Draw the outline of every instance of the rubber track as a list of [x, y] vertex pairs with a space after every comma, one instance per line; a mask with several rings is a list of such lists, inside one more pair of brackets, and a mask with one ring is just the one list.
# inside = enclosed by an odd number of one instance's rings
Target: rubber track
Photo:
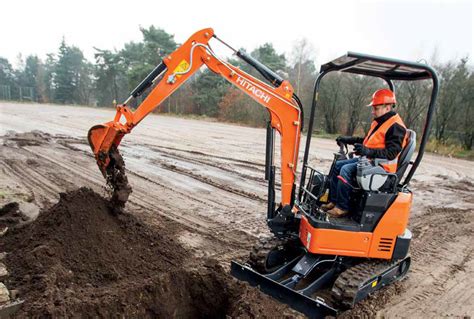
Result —
[[374, 260], [372, 261], [369, 260], [356, 265], [347, 269], [340, 274], [334, 284], [331, 293], [334, 301], [344, 308], [348, 309], [353, 307], [355, 298], [360, 287], [366, 282], [382, 273], [389, 268], [395, 265], [398, 261], [394, 262], [390, 262]]
[[267, 273], [266, 264], [266, 260], [269, 253], [275, 248], [279, 246], [283, 246], [286, 242], [274, 236], [266, 236], [258, 239], [256, 244], [252, 247], [252, 251], [250, 253], [249, 264], [256, 270], [261, 273]]

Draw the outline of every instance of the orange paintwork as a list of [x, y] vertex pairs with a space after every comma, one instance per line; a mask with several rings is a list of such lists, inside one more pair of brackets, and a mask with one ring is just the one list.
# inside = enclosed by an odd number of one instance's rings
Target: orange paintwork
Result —
[[[412, 193], [398, 193], [397, 199], [394, 202], [386, 212], [374, 231], [368, 257], [390, 259], [392, 255], [396, 239], [396, 237], [403, 234], [407, 226], [412, 204]], [[386, 239], [392, 239], [393, 243], [388, 251], [383, 251], [379, 250], [379, 245], [383, 244]]]
[[399, 193], [395, 201], [385, 213], [373, 232], [357, 232], [329, 229], [315, 228], [311, 226], [305, 216], [302, 217], [300, 227], [300, 239], [309, 252], [317, 254], [347, 256], [387, 259], [392, 257], [394, 247], [397, 236], [402, 235], [405, 230], [407, 225], [411, 207], [412, 197], [412, 193]]
[[[142, 120], [197, 71], [204, 64], [215, 73], [220, 75], [266, 108], [270, 114], [272, 127], [281, 134], [281, 199], [283, 206], [290, 203], [292, 187], [294, 183], [300, 139], [301, 114], [296, 103], [292, 98], [293, 88], [286, 80], [277, 88], [272, 87], [237, 68], [215, 57], [208, 49], [207, 44], [214, 34], [213, 29], [209, 28], [197, 32], [175, 51], [162, 60], [167, 68], [162, 79], [139, 106], [135, 112], [131, 111], [126, 105], [118, 105], [114, 121], [92, 127], [89, 132], [89, 142], [94, 153], [99, 167], [103, 173], [109, 162], [108, 153], [113, 145], [118, 146], [123, 136], [128, 133]], [[185, 74], [176, 74], [185, 70]], [[125, 122], [120, 122], [121, 118], [125, 118]]]
[[372, 234], [368, 232], [355, 232], [339, 230], [316, 228], [310, 225], [306, 217], [303, 217], [300, 226], [300, 239], [309, 252], [317, 254], [351, 256], [363, 257], [367, 256], [368, 251], [370, 247], [370, 242]]

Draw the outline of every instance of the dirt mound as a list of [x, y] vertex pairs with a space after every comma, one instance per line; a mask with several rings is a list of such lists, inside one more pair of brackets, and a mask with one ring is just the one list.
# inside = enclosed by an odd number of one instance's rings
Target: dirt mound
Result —
[[254, 289], [233, 281], [215, 261], [205, 260], [193, 269], [187, 269], [183, 266], [189, 253], [174, 240], [171, 230], [154, 231], [129, 214], [114, 215], [109, 202], [89, 189], [83, 188], [76, 191], [60, 194], [60, 201], [50, 209], [41, 212], [36, 221], [21, 227], [13, 228], [0, 242], [0, 249], [7, 252], [7, 266], [11, 273], [6, 284], [13, 289], [18, 289], [19, 297], [26, 300], [17, 317], [128, 317], [153, 318], [158, 317], [201, 318], [248, 317], [258, 314], [271, 317], [275, 310], [284, 312], [285, 308]]

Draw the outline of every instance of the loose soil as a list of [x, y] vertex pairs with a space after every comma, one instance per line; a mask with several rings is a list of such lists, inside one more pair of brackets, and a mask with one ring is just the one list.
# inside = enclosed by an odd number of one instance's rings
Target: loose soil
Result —
[[88, 188], [82, 188], [76, 191], [61, 193], [59, 202], [47, 210], [42, 211], [35, 222], [14, 228], [0, 241], [0, 249], [7, 252], [7, 267], [12, 271], [6, 284], [18, 290], [17, 295], [26, 301], [16, 317], [121, 317], [152, 318], [222, 318], [260, 315], [271, 317], [272, 312], [282, 307], [253, 289], [233, 281], [216, 261], [208, 259], [187, 268], [185, 263], [190, 254], [172, 237], [173, 229], [162, 229], [158, 232], [148, 227], [132, 215], [125, 213], [116, 216], [109, 202]]
[[132, 187], [129, 185], [128, 180], [125, 169], [125, 163], [119, 151], [115, 147], [109, 152], [110, 162], [106, 170], [106, 178], [107, 184], [111, 187], [112, 193], [111, 202], [113, 210], [117, 213], [121, 213], [132, 191]]
[[[219, 274], [211, 260], [223, 267], [224, 285], [234, 300], [224, 307], [226, 314], [247, 317], [259, 316], [281, 317], [298, 315], [251, 288], [239, 288], [240, 295], [232, 293], [235, 284], [228, 274], [230, 260], [244, 260], [257, 238], [268, 233], [265, 222], [267, 185], [264, 178], [265, 130], [238, 126], [162, 116], [151, 115], [122, 140], [119, 149], [126, 163], [128, 180], [133, 190], [124, 208], [125, 215], [135, 217], [143, 226], [171, 241], [185, 251], [185, 259], [162, 274], [149, 280], [170, 288], [172, 298], [176, 298], [176, 288], [165, 281], [172, 275], [185, 285], [195, 278], [220, 278], [220, 274], [206, 276], [206, 269], [212, 269], [211, 273]], [[411, 183], [414, 199], [409, 226], [414, 236], [411, 244], [412, 266], [406, 279], [375, 294], [343, 315], [349, 317], [474, 317], [474, 261], [472, 248], [474, 223], [474, 164], [470, 162], [426, 153]], [[90, 126], [112, 120], [114, 110], [96, 108], [0, 103], [0, 207], [13, 202], [18, 203], [22, 214], [25, 207], [38, 208], [47, 211], [60, 201], [60, 194], [86, 187], [106, 198], [110, 195], [85, 137]], [[133, 307], [143, 289], [146, 276], [132, 271], [132, 278], [123, 275], [127, 269], [118, 262], [117, 271], [107, 267], [99, 267], [105, 276], [96, 275], [104, 284], [100, 287], [88, 286], [85, 279], [75, 284], [78, 290], [63, 289], [58, 296], [77, 308], [87, 304], [93, 316], [96, 307], [127, 313], [126, 307]], [[336, 147], [334, 141], [313, 138], [309, 165], [327, 172]], [[60, 262], [59, 273], [74, 267]], [[275, 162], [279, 162], [279, 143], [276, 139]], [[184, 301], [186, 309], [195, 309], [190, 302]], [[155, 293], [144, 294], [149, 301]], [[153, 269], [146, 267], [144, 274]], [[63, 278], [55, 274], [52, 278]]]

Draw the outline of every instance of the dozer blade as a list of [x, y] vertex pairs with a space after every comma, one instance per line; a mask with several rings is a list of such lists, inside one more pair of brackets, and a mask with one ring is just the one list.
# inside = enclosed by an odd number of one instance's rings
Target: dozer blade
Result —
[[337, 316], [337, 310], [328, 305], [321, 299], [314, 299], [273, 280], [267, 276], [261, 274], [252, 269], [251, 267], [232, 261], [231, 264], [231, 274], [238, 279], [247, 282], [253, 286], [258, 286], [261, 291], [271, 296], [281, 302], [287, 304], [294, 309], [304, 314], [310, 318], [323, 318], [326, 316]]
[[117, 147], [122, 139], [123, 135], [118, 129], [114, 127], [112, 123], [107, 123], [94, 126], [89, 130], [88, 135], [88, 140], [95, 157], [100, 170], [105, 178], [107, 175], [107, 169], [110, 163], [110, 153], [113, 146]]

